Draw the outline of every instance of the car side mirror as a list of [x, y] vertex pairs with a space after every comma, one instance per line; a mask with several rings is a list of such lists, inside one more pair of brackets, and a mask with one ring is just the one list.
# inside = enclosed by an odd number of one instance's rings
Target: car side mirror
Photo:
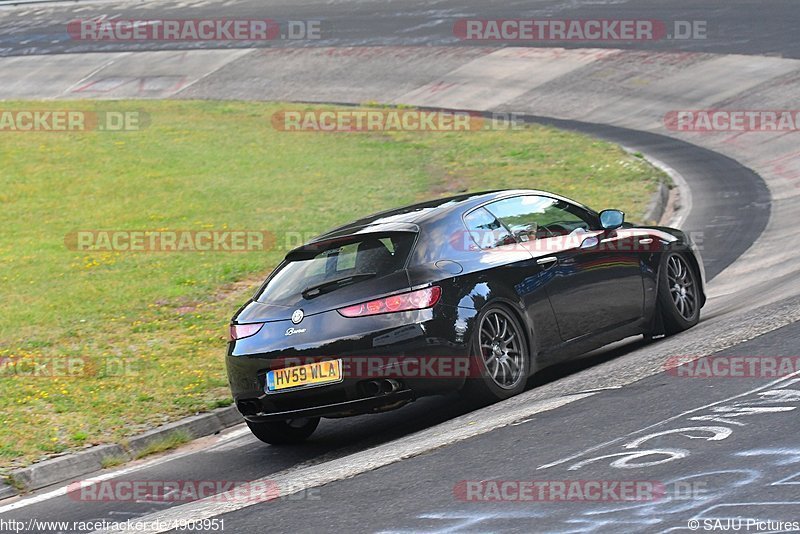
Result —
[[604, 210], [599, 214], [602, 228], [606, 230], [614, 230], [619, 228], [623, 225], [625, 216], [623, 211], [612, 209]]

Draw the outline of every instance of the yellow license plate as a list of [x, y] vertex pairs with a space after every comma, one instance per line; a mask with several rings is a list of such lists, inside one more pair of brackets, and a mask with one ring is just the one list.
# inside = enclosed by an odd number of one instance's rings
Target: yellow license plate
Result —
[[334, 383], [342, 381], [342, 360], [333, 360], [313, 363], [300, 366], [292, 367], [271, 371], [267, 373], [266, 388], [268, 392], [280, 391], [285, 389], [294, 388], [305, 386], [313, 386]]

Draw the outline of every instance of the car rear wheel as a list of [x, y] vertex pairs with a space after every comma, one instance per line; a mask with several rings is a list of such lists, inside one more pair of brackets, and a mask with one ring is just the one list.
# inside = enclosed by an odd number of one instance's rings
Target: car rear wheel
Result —
[[665, 255], [662, 261], [659, 277], [658, 303], [663, 322], [664, 333], [668, 335], [680, 332], [692, 327], [698, 323], [701, 304], [700, 288], [696, 271], [683, 254], [672, 252]]
[[470, 372], [462, 391], [467, 398], [482, 402], [494, 402], [505, 399], [520, 393], [524, 390], [529, 372], [529, 356], [527, 344], [520, 322], [505, 306], [490, 305], [479, 314], [471, 345]]
[[304, 441], [316, 430], [321, 418], [304, 418], [284, 421], [270, 422], [246, 422], [252, 433], [260, 440], [266, 443], [276, 445], [298, 443]]

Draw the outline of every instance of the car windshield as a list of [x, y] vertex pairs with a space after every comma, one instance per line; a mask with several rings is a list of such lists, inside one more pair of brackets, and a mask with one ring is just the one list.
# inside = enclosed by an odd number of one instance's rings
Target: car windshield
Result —
[[407, 259], [414, 241], [415, 234], [406, 232], [381, 235], [371, 234], [335, 241], [327, 245], [323, 243], [311, 253], [305, 251], [301, 254], [290, 255], [287, 262], [271, 277], [262, 289], [256, 300], [277, 303], [302, 294], [304, 298], [312, 298], [322, 293], [332, 291], [344, 286], [387, 275], [404, 268]]

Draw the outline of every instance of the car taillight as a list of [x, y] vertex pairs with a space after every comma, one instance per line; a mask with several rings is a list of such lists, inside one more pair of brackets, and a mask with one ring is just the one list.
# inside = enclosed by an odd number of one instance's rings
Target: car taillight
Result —
[[433, 306], [437, 303], [441, 295], [441, 289], [437, 286], [433, 286], [428, 288], [374, 300], [340, 309], [338, 310], [340, 314], [346, 317], [358, 317], [390, 313], [413, 310], [425, 309]]
[[230, 325], [230, 340], [236, 340], [244, 338], [249, 337], [255, 334], [260, 330], [264, 323], [254, 323], [250, 324], [243, 324], [239, 325], [233, 324]]

